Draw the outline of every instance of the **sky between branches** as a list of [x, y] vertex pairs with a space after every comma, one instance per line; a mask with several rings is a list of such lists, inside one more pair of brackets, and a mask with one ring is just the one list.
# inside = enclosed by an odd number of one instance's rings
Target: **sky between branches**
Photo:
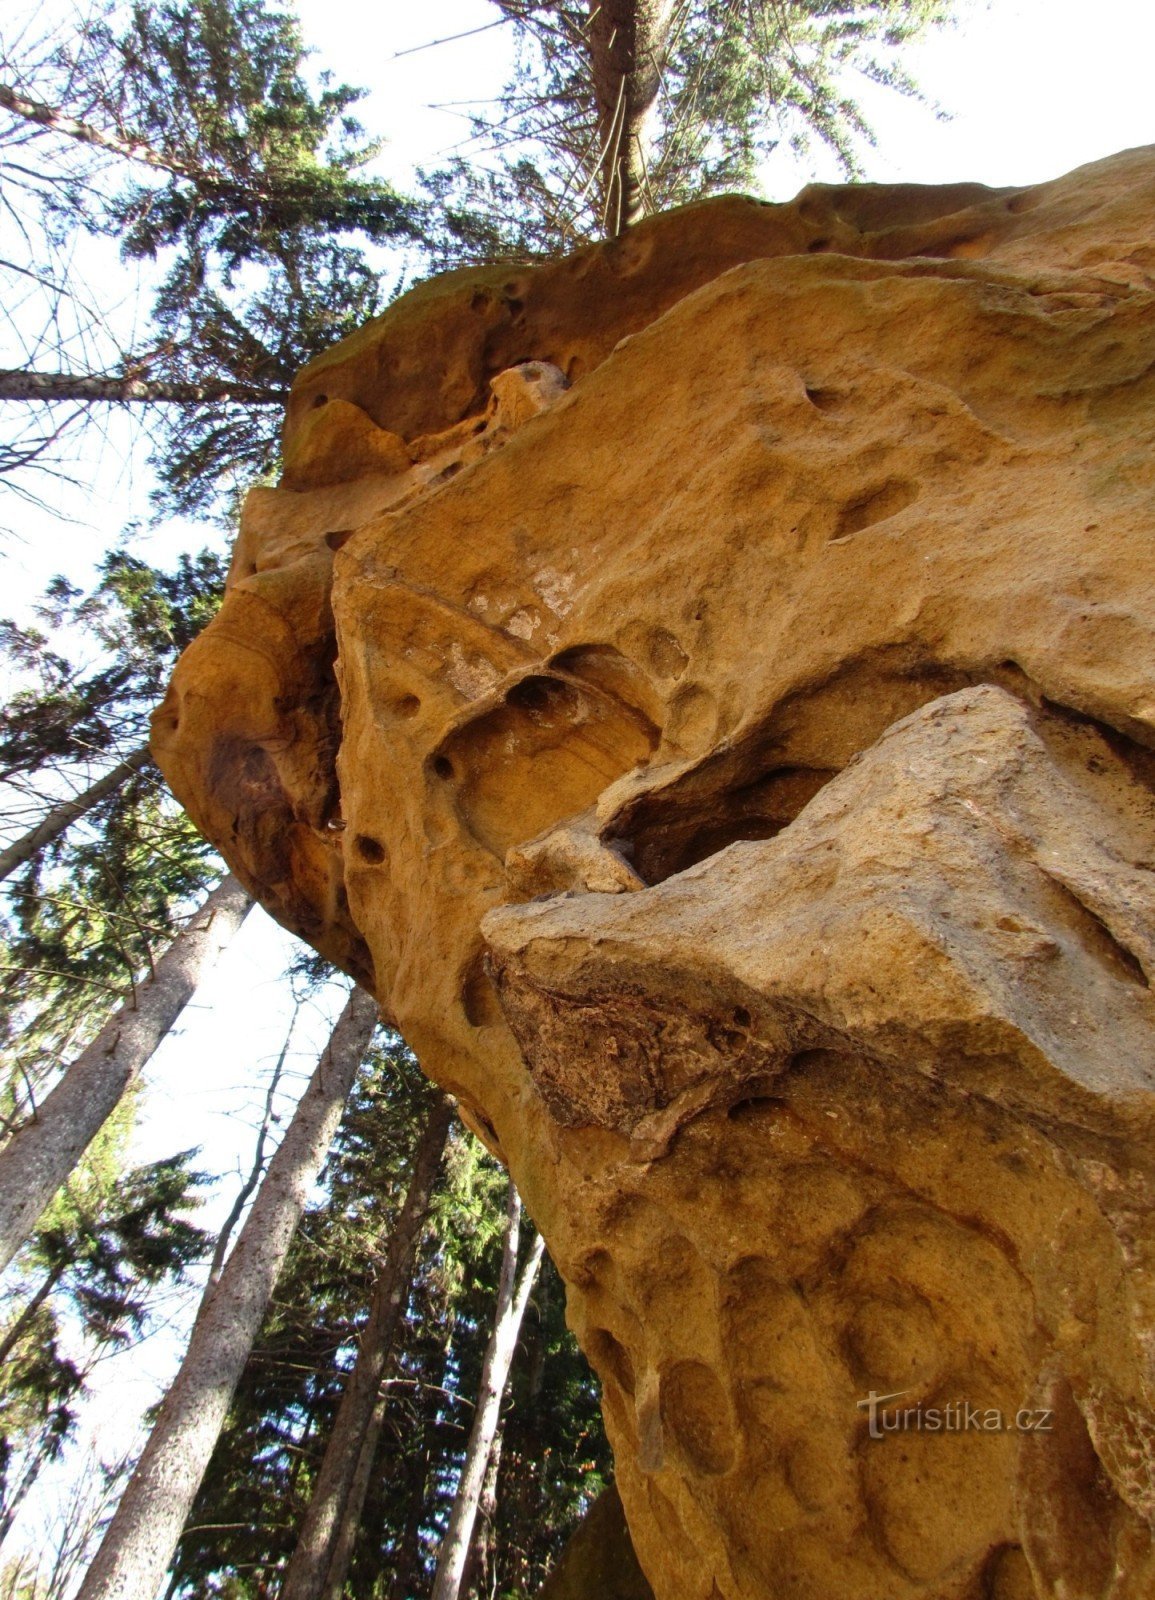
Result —
[[[1143, 0], [961, 0], [960, 24], [911, 49], [903, 63], [951, 120], [939, 122], [928, 108], [865, 86], [861, 99], [878, 135], [877, 148], [864, 154], [864, 167], [873, 181], [1026, 183], [1045, 180], [1126, 147], [1155, 141], [1149, 77], [1155, 46], [1155, 8]], [[317, 49], [316, 65], [372, 92], [358, 110], [366, 127], [389, 138], [380, 169], [404, 188], [418, 165], [434, 167], [454, 153], [483, 161], [484, 149], [469, 139], [468, 102], [499, 94], [510, 54], [510, 33], [488, 0], [434, 0], [420, 7], [384, 0], [296, 0], [306, 39]], [[231, 1085], [253, 1083], [253, 1063], [276, 1053], [280, 1040], [276, 977], [285, 962], [286, 939], [258, 912], [198, 1005], [155, 1059], [149, 1074], [154, 1089], [138, 1142], [138, 1159], [152, 1160], [195, 1142], [206, 1146], [200, 1166], [224, 1171], [243, 1160], [252, 1138]], [[147, 518], [148, 476], [141, 451], [125, 466], [131, 424], [113, 417], [103, 450], [94, 439], [76, 473], [81, 486], [62, 490], [63, 522], [27, 507], [15, 537], [0, 546], [7, 612], [24, 609], [58, 570], [87, 585], [91, 568], [133, 516]], [[138, 1356], [101, 1388], [102, 1428], [116, 1415], [131, 1425], [178, 1354], [177, 1341], [162, 1339], [144, 1360]], [[763, 176], [766, 197], [787, 200], [810, 178], [839, 181], [832, 161], [816, 150], [813, 169], [804, 170], [789, 155], [773, 159]], [[140, 555], [162, 564], [213, 539], [215, 532], [190, 524], [166, 524], [134, 546]], [[302, 1030], [298, 1074], [326, 1029], [320, 1015]], [[111, 255], [104, 268], [110, 305], [125, 297], [125, 275]], [[417, 48], [454, 35], [466, 35], [431, 48]]]

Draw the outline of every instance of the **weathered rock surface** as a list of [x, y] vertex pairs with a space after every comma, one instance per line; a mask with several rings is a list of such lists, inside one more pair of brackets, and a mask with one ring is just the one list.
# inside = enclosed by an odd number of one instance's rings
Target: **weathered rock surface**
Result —
[[599, 1372], [632, 1537], [658, 1599], [1141, 1600], [1155, 1592], [1152, 1195], [1155, 1034], [1155, 151], [1134, 151], [1034, 190], [811, 188], [788, 207], [722, 200], [671, 214], [558, 264], [437, 279], [302, 373], [288, 411], [284, 486], [251, 492], [222, 614], [183, 658], [154, 728], [156, 752], [180, 799], [274, 914], [367, 983], [513, 1173], [569, 1285], [571, 1320]]
[[594, 1502], [568, 1540], [555, 1565], [537, 1596], [537, 1600], [653, 1600], [653, 1594], [637, 1562], [616, 1487], [612, 1483]]

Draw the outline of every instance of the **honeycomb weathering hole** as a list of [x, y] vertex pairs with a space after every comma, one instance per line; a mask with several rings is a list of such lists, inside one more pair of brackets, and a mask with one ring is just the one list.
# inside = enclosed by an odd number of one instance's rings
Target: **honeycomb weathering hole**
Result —
[[587, 1342], [591, 1359], [595, 1366], [621, 1389], [624, 1394], [631, 1396], [635, 1393], [636, 1382], [633, 1364], [627, 1350], [613, 1334], [605, 1329], [593, 1329], [588, 1337]]
[[656, 725], [638, 709], [600, 686], [554, 674], [529, 673], [511, 685], [500, 700], [454, 730], [433, 762], [439, 776], [457, 775], [456, 802], [459, 816], [479, 842], [503, 860], [509, 850], [588, 808], [602, 791], [625, 772], [648, 760], [659, 739]]
[[834, 768], [793, 768], [785, 765], [745, 782], [711, 788], [691, 797], [656, 794], [634, 808], [624, 833], [616, 836], [629, 846], [632, 866], [646, 883], [655, 884], [712, 856], [738, 841], [771, 839], [799, 815], [804, 806], [837, 774]]
[[895, 516], [914, 502], [919, 496], [918, 486], [905, 480], [892, 479], [854, 499], [844, 506], [838, 517], [832, 542], [849, 537], [875, 524]]
[[541, 675], [534, 675], [522, 679], [507, 694], [507, 704], [542, 718], [553, 716], [574, 720], [581, 714], [582, 706], [580, 696], [574, 686], [560, 679]]
[[633, 870], [648, 884], [657, 884], [740, 841], [770, 839], [782, 831], [853, 758], [873, 744], [892, 724], [929, 701], [968, 685], [966, 675], [907, 658], [903, 653], [886, 651], [851, 662], [828, 680], [781, 700], [765, 723], [712, 754], [669, 785], [641, 795], [622, 809], [607, 830], [607, 841], [628, 849]]
[[682, 1456], [693, 1470], [706, 1476], [718, 1476], [728, 1471], [734, 1462], [733, 1433], [726, 1390], [710, 1368], [697, 1360], [676, 1362], [661, 1378], [660, 1407], [663, 1426]]
[[461, 1000], [466, 1019], [471, 1027], [480, 1027], [502, 1020], [502, 1012], [496, 990], [488, 972], [484, 953], [479, 953], [467, 967], [461, 986]]

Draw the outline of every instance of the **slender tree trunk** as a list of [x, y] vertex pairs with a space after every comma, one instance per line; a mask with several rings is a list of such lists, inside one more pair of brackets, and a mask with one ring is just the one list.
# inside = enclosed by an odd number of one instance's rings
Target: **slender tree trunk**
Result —
[[56, 1440], [47, 1427], [43, 1427], [35, 1450], [26, 1463], [22, 1475], [11, 1496], [0, 1511], [0, 1546], [4, 1543], [12, 1529], [21, 1508], [43, 1469], [52, 1458]]
[[263, 1116], [257, 1138], [252, 1166], [236, 1195], [217, 1237], [202, 1296], [202, 1305], [214, 1293], [227, 1256], [233, 1233], [249, 1199], [257, 1187], [264, 1171], [266, 1145], [274, 1118], [276, 1098], [300, 1008], [297, 1001], [267, 1088]]
[[458, 1600], [477, 1510], [500, 1413], [501, 1404], [522, 1321], [542, 1257], [545, 1241], [537, 1235], [518, 1282], [516, 1277], [521, 1211], [521, 1202], [510, 1179], [506, 1231], [494, 1327], [486, 1349], [477, 1406], [457, 1492], [439, 1558], [431, 1600]]
[[0, 1270], [7, 1266], [124, 1094], [178, 1018], [206, 971], [233, 937], [252, 904], [240, 881], [230, 875], [208, 896], [154, 968], [152, 975], [138, 986], [66, 1072], [30, 1119], [15, 1131], [0, 1153]]
[[0, 1341], [0, 1365], [6, 1362], [24, 1332], [63, 1276], [69, 1263], [61, 1259], [47, 1274], [31, 1298], [24, 1306]]
[[80, 794], [53, 807], [41, 822], [18, 839], [0, 851], [0, 881], [5, 879], [60, 835], [73, 823], [118, 789], [134, 774], [147, 764], [151, 756], [146, 745], [134, 752]]
[[104, 132], [94, 126], [70, 117], [51, 105], [36, 100], [7, 84], [0, 83], [0, 107], [14, 115], [78, 142], [102, 149], [126, 159], [143, 163], [156, 169], [191, 178], [198, 177], [198, 169], [156, 150], [140, 141], [127, 140]]
[[359, 1500], [354, 1493], [377, 1405], [381, 1383], [391, 1353], [416, 1253], [453, 1116], [453, 1105], [448, 1096], [438, 1093], [415, 1152], [411, 1180], [384, 1259], [375, 1278], [368, 1318], [360, 1340], [356, 1361], [342, 1397], [304, 1523], [281, 1593], [281, 1600], [320, 1600], [331, 1572], [339, 1595], [347, 1568], [335, 1573], [337, 1544], [346, 1542], [351, 1556], [352, 1539], [341, 1541], [341, 1534], [350, 1527], [355, 1537], [368, 1482], [368, 1467], [364, 1473]]
[[377, 1022], [376, 1004], [365, 991], [354, 989], [266, 1174], [252, 1208], [213, 1293], [198, 1314], [184, 1361], [162, 1404], [153, 1431], [80, 1590], [78, 1600], [151, 1600], [159, 1591], [261, 1323], [307, 1198], [323, 1163]]
[[653, 123], [673, 10], [673, 0], [590, 0], [590, 19], [587, 32], [597, 111], [604, 233], [613, 238], [640, 219], [647, 209], [649, 163], [653, 142]]
[[495, 1524], [498, 1486], [504, 1434], [499, 1425], [491, 1447], [475, 1518], [470, 1550], [464, 1574], [462, 1587], [465, 1593], [474, 1593], [482, 1600], [490, 1595], [493, 1585], [496, 1548]]
[[387, 1397], [383, 1392], [377, 1399], [364, 1436], [346, 1504], [333, 1545], [332, 1558], [322, 1591], [322, 1600], [342, 1600], [346, 1580], [352, 1560], [387, 1408]]
[[102, 375], [4, 370], [0, 370], [0, 400], [136, 403], [163, 403], [196, 406], [213, 402], [237, 401], [249, 405], [283, 405], [287, 393], [286, 389], [228, 380], [201, 382], [158, 380], [139, 375]]

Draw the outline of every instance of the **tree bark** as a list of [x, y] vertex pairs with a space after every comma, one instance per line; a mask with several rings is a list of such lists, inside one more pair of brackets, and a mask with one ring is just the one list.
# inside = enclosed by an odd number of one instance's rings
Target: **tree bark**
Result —
[[267, 1088], [263, 1115], [256, 1142], [252, 1166], [236, 1195], [218, 1234], [201, 1299], [204, 1304], [215, 1291], [227, 1256], [233, 1232], [264, 1172], [266, 1144], [271, 1126], [276, 1119], [274, 1113], [277, 1094], [300, 1008], [301, 1002], [297, 1001], [294, 1006], [290, 1022]]
[[372, 1474], [372, 1470], [386, 1414], [387, 1398], [383, 1392], [376, 1401], [361, 1447], [344, 1512], [334, 1542], [331, 1561], [322, 1591], [322, 1600], [342, 1600], [346, 1578], [350, 1567]]
[[198, 169], [173, 157], [157, 151], [140, 141], [126, 139], [106, 133], [92, 125], [66, 115], [57, 108], [26, 95], [9, 85], [0, 83], [0, 107], [14, 115], [68, 138], [151, 167], [194, 180], [199, 176]]
[[[374, 1450], [378, 1431], [372, 1428], [381, 1382], [392, 1350], [416, 1253], [453, 1116], [453, 1102], [439, 1092], [431, 1108], [414, 1156], [411, 1180], [384, 1259], [375, 1277], [368, 1319], [360, 1339], [357, 1358], [340, 1403], [299, 1539], [281, 1590], [281, 1600], [319, 1600], [330, 1588], [340, 1595], [354, 1538], [341, 1539], [346, 1528], [356, 1535], [368, 1482], [368, 1471], [359, 1472], [372, 1433]], [[343, 1571], [336, 1572], [338, 1547], [347, 1546]]]
[[520, 1327], [542, 1257], [545, 1240], [537, 1234], [520, 1278], [516, 1280], [521, 1204], [511, 1178], [509, 1188], [506, 1231], [494, 1326], [485, 1353], [479, 1395], [463, 1468], [438, 1563], [431, 1600], [458, 1600], [471, 1542], [473, 1526], [499, 1418], [501, 1404], [517, 1344]]
[[118, 789], [132, 776], [146, 765], [151, 757], [148, 747], [144, 746], [134, 752], [81, 793], [53, 807], [41, 822], [11, 844], [0, 850], [0, 882], [5, 879], [63, 833], [73, 823]]
[[68, 1263], [62, 1259], [48, 1272], [35, 1292], [18, 1314], [0, 1342], [0, 1366], [6, 1363], [19, 1340], [34, 1318], [36, 1313], [54, 1290], [67, 1269]]
[[35, 1449], [26, 1461], [20, 1479], [0, 1510], [0, 1547], [4, 1544], [16, 1521], [19, 1512], [44, 1468], [53, 1457], [54, 1449], [57, 1442], [49, 1427], [45, 1425], [41, 1429]]
[[155, 967], [150, 977], [138, 986], [66, 1072], [28, 1122], [15, 1131], [0, 1153], [0, 1270], [7, 1266], [119, 1101], [178, 1018], [206, 971], [233, 937], [252, 903], [244, 887], [231, 874], [207, 897]]
[[653, 141], [653, 125], [674, 0], [590, 0], [588, 39], [597, 113], [602, 190], [603, 232], [613, 238], [638, 221], [647, 211], [648, 173]]
[[101, 375], [21, 371], [2, 369], [0, 373], [0, 400], [33, 401], [37, 402], [56, 401], [196, 405], [234, 401], [250, 405], [282, 405], [288, 390], [233, 381], [192, 382], [157, 380], [131, 375]]
[[499, 1424], [491, 1446], [473, 1527], [470, 1551], [463, 1574], [463, 1590], [466, 1594], [474, 1593], [482, 1600], [486, 1600], [493, 1590], [496, 1547], [496, 1533], [495, 1524], [498, 1488], [504, 1433]]
[[307, 1198], [326, 1156], [378, 1019], [375, 1003], [365, 991], [354, 989], [266, 1174], [251, 1211], [213, 1293], [198, 1314], [184, 1361], [162, 1404], [153, 1431], [80, 1590], [78, 1600], [149, 1600], [159, 1591], [261, 1323]]

